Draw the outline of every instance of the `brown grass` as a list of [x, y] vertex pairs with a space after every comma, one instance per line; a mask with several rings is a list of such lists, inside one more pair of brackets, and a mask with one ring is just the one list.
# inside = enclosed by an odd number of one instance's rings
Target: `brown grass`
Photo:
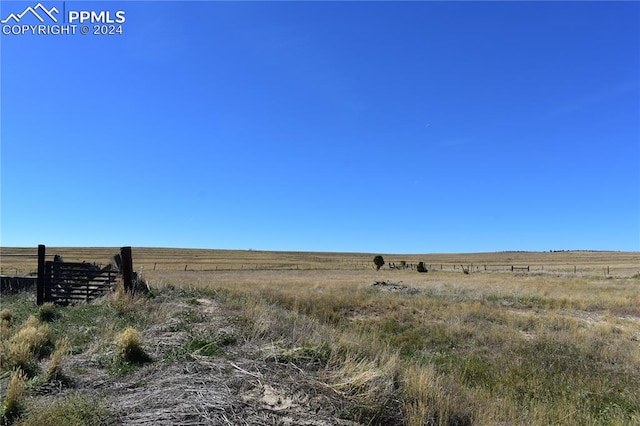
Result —
[[[464, 255], [383, 256], [394, 263], [425, 261], [431, 272], [422, 274], [408, 270], [375, 270], [372, 254], [274, 253], [267, 252], [134, 249], [135, 267], [143, 266], [152, 287], [172, 287], [182, 290], [204, 291], [241, 313], [242, 324], [246, 324], [244, 338], [264, 351], [266, 357], [313, 367], [319, 381], [351, 401], [353, 409], [343, 416], [364, 423], [393, 424], [502, 424], [525, 425], [568, 424], [635, 424], [640, 414], [640, 349], [637, 342], [640, 335], [640, 279], [631, 277], [638, 273], [639, 253], [507, 253]], [[484, 265], [496, 266], [504, 264], [530, 265], [530, 273], [484, 272]], [[119, 315], [129, 315], [145, 309], [144, 302], [123, 300], [114, 302]], [[400, 284], [395, 288], [372, 287], [376, 280]], [[62, 256], [89, 255], [99, 251], [69, 251]], [[471, 272], [463, 275], [461, 264]]]
[[[440, 272], [423, 274], [407, 271], [275, 271], [176, 272], [148, 275], [153, 284], [212, 290], [227, 303], [236, 304], [253, 323], [253, 339], [295, 342], [296, 346], [328, 345], [331, 354], [324, 379], [337, 391], [349, 396], [360, 410], [354, 419], [383, 421], [390, 413], [399, 408], [406, 424], [590, 424], [623, 424], [633, 421], [640, 410], [640, 399], [637, 384], [640, 379], [640, 352], [637, 341], [640, 331], [640, 318], [636, 309], [639, 280], [559, 275], [536, 275], [493, 273], [455, 274]], [[374, 281], [397, 282], [418, 290], [417, 294], [385, 292], [371, 286]]]
[[[373, 258], [377, 253], [274, 252], [251, 250], [229, 250], [146, 248], [134, 247], [133, 252], [134, 267], [138, 270], [162, 272], [169, 271], [184, 271], [186, 266], [188, 271], [224, 271], [275, 270], [285, 271], [304, 270], [374, 270]], [[442, 254], [382, 254], [386, 263], [392, 262], [399, 266], [403, 262], [416, 265], [422, 260], [432, 270], [441, 270], [462, 273], [461, 266], [470, 267], [471, 272], [484, 271], [485, 265], [489, 270], [511, 266], [529, 266], [532, 273], [573, 275], [575, 266], [578, 276], [605, 276], [608, 267], [610, 277], [629, 277], [640, 273], [640, 252], [614, 252], [567, 251], [563, 252], [517, 252]], [[4, 273], [13, 275], [17, 271], [20, 276], [37, 270], [37, 248], [17, 248], [5, 247], [0, 249], [0, 264]], [[113, 255], [119, 252], [119, 248], [65, 248], [47, 247], [47, 254], [60, 254], [67, 261], [87, 261], [108, 264]]]

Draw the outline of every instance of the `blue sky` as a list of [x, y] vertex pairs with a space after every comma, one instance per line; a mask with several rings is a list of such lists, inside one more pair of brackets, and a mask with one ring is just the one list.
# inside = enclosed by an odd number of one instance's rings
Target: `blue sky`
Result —
[[[47, 9], [126, 12], [122, 34], [1, 34], [1, 236], [1, 246], [156, 246], [280, 250], [409, 253], [573, 249], [640, 251], [640, 2], [71, 2], [41, 1]], [[0, 2], [1, 20], [38, 2]], [[26, 14], [20, 24], [38, 22]]]

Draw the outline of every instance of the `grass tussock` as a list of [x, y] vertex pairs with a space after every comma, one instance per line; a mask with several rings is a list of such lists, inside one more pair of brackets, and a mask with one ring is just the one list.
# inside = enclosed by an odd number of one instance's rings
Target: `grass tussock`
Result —
[[26, 376], [24, 372], [18, 368], [19, 369], [14, 370], [7, 388], [7, 392], [3, 402], [1, 417], [3, 424], [10, 424], [24, 411], [26, 392]]
[[452, 405], [451, 396], [446, 389], [445, 380], [436, 370], [433, 365], [420, 365], [414, 364], [406, 367], [403, 372], [402, 391], [403, 396], [402, 407], [406, 426], [422, 426], [426, 423], [434, 425], [445, 425], [450, 423], [450, 414], [455, 412], [457, 408]]
[[55, 345], [55, 349], [50, 358], [45, 376], [47, 381], [60, 380], [64, 378], [63, 373], [63, 365], [65, 357], [67, 356], [70, 350], [70, 341], [68, 337], [64, 337], [57, 340]]
[[15, 423], [15, 426], [66, 426], [71, 425], [98, 426], [113, 425], [117, 424], [110, 415], [105, 405], [99, 401], [97, 402], [95, 396], [87, 395], [79, 393], [74, 393], [62, 399], [47, 405], [39, 405], [31, 407], [20, 420]]
[[0, 343], [0, 369], [8, 371], [19, 368], [31, 377], [37, 374], [38, 370], [37, 362], [51, 353], [54, 347], [53, 337], [53, 333], [50, 327], [46, 324], [40, 324], [32, 314], [16, 331], [12, 330], [6, 335], [11, 336]]
[[0, 321], [8, 326], [14, 325], [13, 324], [14, 320], [14, 316], [13, 312], [9, 309], [5, 308], [0, 311]]
[[132, 327], [127, 327], [124, 331], [119, 334], [116, 339], [117, 355], [118, 360], [126, 363], [138, 365], [146, 363], [151, 361], [151, 358], [144, 350], [140, 333]]
[[43, 322], [51, 322], [56, 319], [58, 315], [55, 304], [51, 302], [48, 302], [41, 305], [38, 310], [38, 319]]

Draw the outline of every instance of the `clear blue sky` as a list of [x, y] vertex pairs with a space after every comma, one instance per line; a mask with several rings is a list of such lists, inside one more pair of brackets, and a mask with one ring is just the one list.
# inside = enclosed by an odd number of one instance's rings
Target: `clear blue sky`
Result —
[[[126, 11], [122, 35], [1, 35], [1, 246], [149, 246], [398, 253], [458, 252], [559, 249], [640, 250], [640, 2], [71, 2], [41, 1], [45, 7], [63, 10]], [[38, 4], [34, 2], [1, 2], [0, 19]]]

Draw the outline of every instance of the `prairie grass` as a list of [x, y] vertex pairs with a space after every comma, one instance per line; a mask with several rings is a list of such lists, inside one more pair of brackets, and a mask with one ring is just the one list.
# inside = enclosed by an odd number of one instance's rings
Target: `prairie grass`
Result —
[[5, 308], [0, 311], [0, 321], [6, 322], [9, 327], [13, 322], [14, 318], [13, 312], [9, 309]]
[[55, 401], [51, 404], [38, 405], [34, 406], [27, 410], [24, 416], [14, 423], [15, 426], [65, 426], [72, 425], [95, 426], [115, 425], [117, 422], [113, 420], [105, 405], [98, 399], [94, 396], [78, 393], [72, 393], [64, 398]]
[[127, 327], [124, 331], [119, 334], [116, 339], [117, 352], [117, 356], [120, 361], [132, 364], [141, 364], [152, 361], [150, 357], [144, 350], [140, 333], [132, 327]]
[[24, 409], [26, 393], [26, 376], [23, 371], [19, 369], [14, 370], [7, 388], [6, 395], [3, 402], [2, 408], [1, 419], [3, 424], [10, 424], [21, 414]]
[[[320, 373], [328, 385], [352, 399], [353, 410], [344, 416], [361, 422], [447, 425], [454, 424], [633, 424], [640, 414], [640, 321], [637, 308], [639, 280], [552, 276], [432, 273], [344, 271], [239, 271], [211, 273], [164, 273], [157, 278], [164, 284], [189, 289], [203, 289], [240, 309], [250, 325], [246, 338], [289, 346], [278, 353], [316, 347], [327, 347], [325, 369]], [[380, 291], [370, 285], [382, 279], [418, 289], [416, 294]]]
[[[385, 260], [395, 262], [424, 260], [431, 272], [375, 270], [370, 255], [289, 253], [188, 251], [176, 258], [171, 250], [141, 249], [139, 258], [145, 263], [145, 275], [154, 287], [171, 287], [195, 304], [203, 293], [240, 312], [237, 321], [243, 342], [261, 348], [265, 361], [292, 363], [313, 372], [319, 381], [351, 402], [341, 416], [364, 424], [455, 425], [476, 424], [542, 425], [553, 424], [640, 424], [640, 280], [636, 277], [639, 254], [560, 253], [524, 254], [435, 255], [431, 258], [385, 256]], [[97, 354], [122, 337], [127, 326], [142, 330], [148, 325], [160, 323], [166, 317], [161, 304], [117, 294], [87, 307], [59, 308], [60, 319], [48, 325], [60, 335], [70, 334], [71, 350]], [[26, 310], [12, 304], [12, 321], [2, 321], [2, 361], [6, 364], [8, 343], [23, 327], [41, 327], [36, 319], [27, 319]], [[474, 262], [538, 264], [539, 272], [524, 274], [480, 272], [470, 266], [464, 275], [460, 266]], [[225, 343], [212, 333], [191, 335], [189, 352], [196, 356], [218, 356]], [[34, 356], [27, 332], [13, 348], [16, 359]], [[371, 284], [380, 280], [404, 285], [415, 292], [383, 291]], [[192, 323], [203, 321], [187, 308], [182, 314], [180, 326], [186, 332]], [[444, 262], [443, 273], [431, 264]], [[584, 272], [573, 273], [574, 264], [581, 266]], [[611, 263], [611, 276], [601, 273]], [[458, 267], [446, 272], [447, 263]]]
[[50, 354], [54, 346], [52, 329], [47, 325], [39, 323], [35, 316], [31, 315], [27, 319], [16, 331], [11, 328], [7, 328], [2, 334], [6, 336], [0, 343], [0, 369], [8, 371], [18, 368], [32, 378], [38, 373], [38, 367], [37, 362], [42, 358]]
[[70, 341], [68, 337], [62, 337], [57, 340], [55, 345], [55, 349], [51, 356], [47, 369], [46, 374], [46, 381], [57, 380], [63, 378], [63, 366], [64, 358], [68, 355], [70, 348]]
[[[167, 314], [161, 305], [151, 306], [145, 298], [120, 297], [116, 294], [111, 294], [90, 304], [82, 304], [63, 307], [43, 305], [37, 308], [34, 295], [30, 293], [2, 296], [2, 303], [10, 308], [4, 308], [0, 320], [0, 330], [2, 334], [0, 341], [0, 380], [3, 400], [11, 399], [11, 386], [16, 386], [15, 382], [10, 386], [9, 376], [15, 370], [19, 370], [26, 388], [38, 394], [49, 392], [53, 385], [59, 389], [73, 383], [72, 373], [65, 370], [65, 363], [68, 357], [82, 353], [95, 359], [98, 365], [108, 369], [111, 363], [115, 339], [129, 326], [144, 329], [147, 325], [161, 322]], [[88, 399], [78, 395], [55, 403], [50, 407], [41, 407], [36, 398], [28, 397], [19, 410], [14, 410], [11, 420], [19, 424], [45, 424], [50, 425], [85, 424], [101, 424], [102, 414], [95, 418], [89, 416], [92, 402]], [[131, 334], [125, 345], [127, 359], [136, 360], [147, 359], [143, 351], [137, 354]], [[45, 321], [51, 318], [47, 312], [54, 312], [55, 322]]]
[[55, 320], [58, 314], [57, 313], [55, 305], [51, 302], [48, 302], [41, 305], [38, 310], [38, 319], [43, 322], [51, 322]]

